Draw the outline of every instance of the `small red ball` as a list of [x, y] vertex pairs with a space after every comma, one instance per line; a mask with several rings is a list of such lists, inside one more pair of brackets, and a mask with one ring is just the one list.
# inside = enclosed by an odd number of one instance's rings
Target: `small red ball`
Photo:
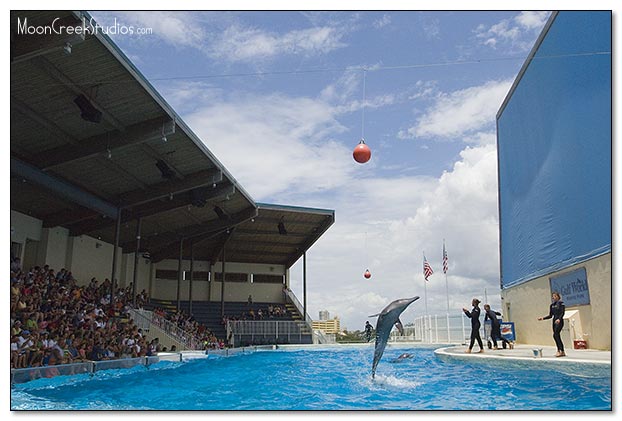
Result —
[[362, 164], [368, 162], [371, 157], [371, 150], [362, 139], [359, 144], [355, 147], [353, 153], [353, 157], [355, 161]]
[[364, 274], [364, 277], [367, 279], [371, 278], [371, 272], [368, 270], [366, 270]]

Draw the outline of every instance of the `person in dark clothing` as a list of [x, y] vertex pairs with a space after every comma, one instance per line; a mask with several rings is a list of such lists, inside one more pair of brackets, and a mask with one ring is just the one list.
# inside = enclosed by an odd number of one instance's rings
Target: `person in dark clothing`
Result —
[[481, 325], [479, 319], [481, 311], [479, 307], [480, 300], [473, 298], [472, 303], [473, 309], [470, 311], [464, 307], [463, 310], [464, 314], [471, 319], [471, 330], [470, 343], [469, 348], [464, 352], [471, 353], [473, 347], [476, 339], [480, 348], [479, 353], [484, 352], [484, 349], [481, 337], [479, 332]]
[[485, 316], [485, 320], [491, 320], [491, 337], [493, 344], [493, 350], [498, 350], [497, 341], [501, 339], [504, 349], [506, 345], [511, 349], [513, 349], [513, 344], [501, 335], [500, 322], [497, 317], [501, 315], [501, 313], [492, 310], [489, 304], [484, 304]]
[[368, 342], [370, 341], [372, 337], [372, 333], [373, 329], [371, 323], [370, 325], [369, 321], [366, 321], [366, 323], [364, 331], [364, 339]]
[[561, 295], [557, 292], [552, 292], [552, 299], [553, 301], [550, 306], [549, 314], [543, 317], [539, 317], [538, 320], [552, 319], [553, 337], [557, 347], [556, 357], [561, 357], [566, 356], [563, 343], [561, 339], [561, 334], [564, 324], [565, 305], [561, 299]]

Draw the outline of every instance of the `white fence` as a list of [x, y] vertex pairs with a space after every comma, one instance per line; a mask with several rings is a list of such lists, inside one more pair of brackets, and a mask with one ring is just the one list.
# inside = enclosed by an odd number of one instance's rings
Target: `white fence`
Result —
[[[405, 341], [428, 343], [464, 344], [470, 342], [470, 330], [471, 332], [470, 320], [462, 314], [458, 315], [429, 315], [416, 318], [413, 323], [404, 326], [404, 335], [399, 335], [398, 330], [393, 330], [391, 334], [390, 341], [396, 342]], [[482, 326], [480, 330], [480, 336], [485, 343], [489, 335], [489, 329], [487, 324], [482, 322]]]

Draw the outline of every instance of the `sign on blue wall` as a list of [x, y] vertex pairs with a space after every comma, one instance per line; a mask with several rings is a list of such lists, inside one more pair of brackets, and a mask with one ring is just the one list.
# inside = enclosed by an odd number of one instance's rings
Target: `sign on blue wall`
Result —
[[589, 291], [586, 270], [584, 267], [555, 277], [550, 277], [550, 282], [551, 292], [557, 292], [561, 294], [565, 307], [590, 304]]

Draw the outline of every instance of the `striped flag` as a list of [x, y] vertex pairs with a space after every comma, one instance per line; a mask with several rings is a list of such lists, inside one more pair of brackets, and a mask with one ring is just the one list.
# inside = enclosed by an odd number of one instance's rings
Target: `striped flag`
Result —
[[443, 263], [443, 273], [446, 274], [448, 269], [448, 258], [447, 253], [445, 248], [445, 244], [443, 241], [443, 255], [442, 259]]
[[433, 274], [433, 271], [431, 267], [427, 261], [424, 254], [424, 256], [423, 271], [425, 280], [428, 281], [428, 277]]

